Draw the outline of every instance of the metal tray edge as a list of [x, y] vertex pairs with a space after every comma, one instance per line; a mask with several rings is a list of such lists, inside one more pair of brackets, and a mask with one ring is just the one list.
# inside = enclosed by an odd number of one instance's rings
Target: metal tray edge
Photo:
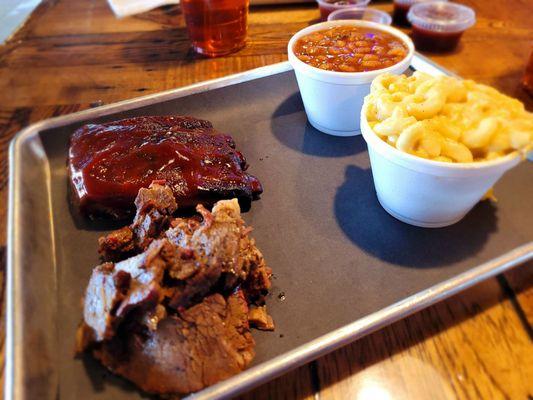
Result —
[[[86, 118], [103, 116], [115, 112], [126, 111], [130, 109], [149, 105], [178, 97], [183, 97], [189, 95], [244, 82], [292, 70], [292, 67], [288, 61], [282, 62], [261, 67], [239, 73], [197, 83], [183, 87], [134, 98], [77, 112], [63, 116], [46, 119], [35, 123], [25, 128], [16, 134], [11, 142], [22, 139], [41, 130], [48, 129], [78, 121]], [[434, 74], [444, 74], [452, 76], [458, 76], [449, 70], [444, 69], [431, 60], [416, 51], [411, 64], [415, 69]], [[11, 164], [11, 150], [9, 160]]]
[[[16, 375], [14, 361], [18, 350], [16, 346], [16, 332], [15, 328], [17, 300], [14, 293], [21, 293], [22, 289], [18, 280], [21, 271], [16, 271], [14, 266], [18, 262], [18, 258], [21, 253], [17, 247], [18, 239], [18, 213], [21, 178], [19, 174], [20, 168], [15, 167], [20, 164], [19, 157], [20, 153], [18, 149], [24, 138], [38, 131], [38, 123], [20, 132], [13, 138], [9, 146], [8, 201], [7, 236], [6, 269], [6, 334], [4, 380], [3, 394], [5, 399], [14, 399], [16, 395], [16, 390], [18, 386], [15, 381], [20, 374]], [[51, 204], [50, 171], [48, 160], [43, 151], [42, 159], [45, 164], [47, 198], [48, 208]], [[56, 248], [54, 236], [53, 221], [49, 221], [49, 226], [54, 268], [55, 272], [55, 252]]]
[[15, 179], [15, 170], [14, 166], [16, 162], [17, 156], [15, 149], [17, 141], [12, 140], [9, 148], [8, 207], [7, 236], [6, 271], [6, 333], [5, 356], [4, 381], [4, 399], [11, 399], [15, 397], [13, 391], [14, 385], [14, 311], [13, 313], [14, 299], [13, 293], [14, 287], [14, 268], [13, 264], [14, 260], [14, 251], [13, 246], [15, 241], [13, 237], [14, 217], [15, 212], [14, 208], [16, 203], [17, 184], [18, 180]]
[[293, 350], [264, 363], [251, 368], [225, 381], [216, 384], [186, 398], [191, 400], [228, 399], [269, 381], [287, 372], [337, 349], [382, 328], [456, 294], [485, 280], [533, 259], [533, 240], [499, 257], [467, 271], [457, 276], [411, 296], [392, 305], [320, 337]]
[[[16, 342], [16, 308], [17, 301], [15, 294], [20, 291], [17, 285], [17, 274], [21, 271], [16, 271], [15, 266], [17, 262], [17, 237], [16, 223], [18, 212], [20, 185], [20, 177], [18, 173], [20, 164], [19, 155], [19, 147], [24, 140], [44, 130], [76, 122], [88, 118], [94, 118], [107, 115], [111, 113], [123, 111], [201, 92], [248, 81], [288, 71], [292, 69], [288, 61], [278, 63], [257, 68], [239, 73], [149, 95], [126, 100], [58, 117], [46, 119], [35, 123], [19, 131], [10, 142], [9, 151], [9, 168], [7, 234], [6, 269], [6, 335], [4, 381], [3, 393], [5, 399], [13, 399], [18, 398], [16, 388], [21, 385], [16, 383], [17, 378], [15, 360], [17, 351]], [[48, 178], [48, 203], [51, 196]], [[52, 241], [53, 239], [53, 224], [50, 225]], [[50, 174], [48, 165], [46, 169]]]
[[[303, 364], [323, 355], [420, 310], [447, 298], [482, 281], [528, 261], [533, 258], [533, 241], [453, 278], [409, 297], [399, 302], [327, 334], [280, 356], [242, 372], [234, 377], [186, 397], [192, 399], [226, 399], [251, 389]], [[76, 122], [86, 118], [104, 116], [114, 112], [124, 111], [172, 99], [244, 82], [292, 70], [290, 63], [286, 61], [243, 72], [149, 95], [126, 100], [119, 102], [37, 122], [17, 133], [10, 143], [9, 156], [9, 181], [6, 267], [6, 333], [4, 395], [4, 399], [15, 399], [16, 391], [14, 358], [16, 353], [15, 342], [15, 304], [14, 291], [16, 284], [14, 265], [16, 259], [15, 246], [15, 218], [20, 181], [16, 179], [18, 162], [17, 148], [24, 139], [40, 131]], [[458, 75], [441, 67], [429, 59], [415, 52], [411, 65], [416, 69], [432, 74]]]
[[[12, 142], [21, 140], [30, 135], [45, 129], [49, 129], [79, 121], [87, 118], [104, 116], [115, 112], [119, 112], [150, 105], [156, 103], [223, 87], [253, 80], [291, 70], [292, 68], [288, 61], [278, 63], [261, 67], [215, 79], [199, 82], [191, 85], [130, 99], [77, 112], [62, 116], [46, 119], [35, 123], [25, 128], [16, 134], [12, 140]], [[12, 161], [10, 152], [10, 163]]]
[[411, 66], [418, 70], [428, 73], [432, 75], [446, 75], [456, 77], [460, 77], [455, 73], [442, 67], [438, 64], [430, 59], [424, 56], [417, 52], [416, 52], [411, 62]]
[[[183, 87], [134, 98], [73, 113], [63, 116], [46, 119], [35, 123], [23, 129], [14, 136], [12, 143], [21, 140], [30, 135], [45, 129], [49, 129], [68, 124], [87, 118], [104, 116], [114, 112], [126, 111], [130, 109], [150, 105], [156, 103], [205, 91], [245, 82], [280, 73], [292, 70], [292, 67], [288, 61], [287, 61], [260, 67], [239, 73], [197, 83]], [[416, 69], [432, 74], [443, 74], [453, 76], [458, 76], [452, 72], [441, 67], [431, 60], [416, 51], [411, 64]], [[9, 162], [11, 166], [12, 159], [10, 150]]]

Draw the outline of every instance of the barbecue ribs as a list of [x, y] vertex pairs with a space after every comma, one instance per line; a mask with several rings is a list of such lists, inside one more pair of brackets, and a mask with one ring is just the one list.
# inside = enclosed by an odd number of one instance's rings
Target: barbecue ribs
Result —
[[91, 217], [106, 216], [118, 219], [129, 217], [134, 211], [134, 201], [139, 189], [148, 187], [151, 182], [163, 179], [172, 191], [181, 209], [194, 207], [198, 204], [212, 205], [220, 199], [237, 198], [245, 208], [262, 193], [261, 183], [246, 171], [247, 165], [245, 157], [238, 151], [231, 136], [216, 131], [210, 122], [191, 117], [175, 116], [150, 116], [133, 118], [100, 124], [91, 124], [80, 127], [71, 137], [68, 164], [71, 186], [71, 197], [82, 213]]

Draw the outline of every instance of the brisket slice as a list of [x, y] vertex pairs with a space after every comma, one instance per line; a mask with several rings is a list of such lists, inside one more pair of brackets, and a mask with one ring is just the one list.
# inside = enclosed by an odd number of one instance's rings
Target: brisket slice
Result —
[[[166, 237], [179, 248], [186, 249], [194, 249], [204, 261], [205, 266], [220, 265], [222, 276], [220, 284], [222, 290], [229, 291], [239, 284], [244, 284], [246, 296], [254, 298], [266, 293], [270, 287], [270, 279], [271, 271], [265, 264], [263, 256], [256, 246], [253, 238], [249, 234], [251, 229], [246, 226], [240, 215], [239, 203], [234, 199], [217, 202], [211, 213], [201, 205], [197, 206], [197, 211], [202, 217], [202, 222], [193, 221], [185, 219], [176, 219], [171, 223], [172, 227], [165, 233]], [[191, 296], [187, 291], [177, 290], [170, 302], [172, 307], [182, 307], [190, 304]], [[252, 284], [247, 282], [250, 274], [255, 276], [264, 275], [267, 279]], [[171, 272], [172, 277], [180, 278]]]
[[167, 265], [167, 261], [162, 254], [165, 247], [173, 245], [164, 241], [155, 242], [146, 252], [116, 264], [110, 263], [105, 263], [94, 268], [84, 296], [84, 324], [93, 330], [94, 341], [100, 341], [112, 338], [119, 323], [128, 312], [136, 308], [142, 307], [147, 310], [155, 307], [163, 298], [164, 290], [160, 287]]
[[145, 250], [154, 239], [166, 237], [179, 248], [195, 253], [195, 257], [200, 258], [201, 262], [195, 267], [187, 270], [182, 267], [178, 269], [171, 269], [170, 276], [178, 280], [171, 303], [174, 308], [187, 306], [193, 303], [197, 297], [208, 293], [222, 275], [222, 287], [226, 292], [230, 291], [238, 284], [242, 284], [247, 298], [251, 301], [260, 302], [271, 286], [270, 282], [271, 270], [266, 265], [261, 253], [250, 236], [251, 228], [246, 226], [240, 215], [240, 208], [237, 200], [218, 201], [211, 212], [201, 205], [196, 206], [200, 217], [170, 219], [170, 215], [175, 211], [176, 206], [169, 189], [155, 181], [149, 188], [140, 190], [135, 202], [137, 210], [133, 224], [113, 232], [99, 239], [99, 252], [106, 261], [116, 261]]
[[[77, 335], [78, 352], [90, 351], [109, 369], [130, 380], [147, 392], [164, 394], [196, 391], [238, 373], [247, 366], [254, 356], [254, 342], [249, 331], [250, 324], [265, 330], [274, 329], [273, 323], [264, 306], [264, 297], [270, 287], [271, 273], [240, 215], [237, 199], [218, 202], [211, 212], [201, 206], [197, 207], [199, 217], [170, 219], [174, 206], [164, 186], [155, 183], [139, 192], [135, 221], [132, 225], [114, 232], [100, 241], [100, 249], [105, 242], [105, 254], [120, 258], [143, 251], [118, 263], [106, 262], [94, 269], [86, 291], [84, 306], [84, 318]], [[120, 245], [109, 243], [118, 238], [124, 238]]]
[[147, 188], [141, 188], [135, 200], [136, 212], [135, 217], [132, 224], [112, 232], [104, 237], [100, 237], [98, 242], [99, 246], [98, 251], [105, 261], [120, 261], [132, 255], [146, 250], [152, 241], [160, 236], [169, 226], [172, 214], [177, 210], [177, 205], [172, 192], [167, 186], [162, 185], [163, 182], [154, 182]]
[[168, 316], [158, 323], [157, 331], [136, 332], [135, 329], [122, 330], [112, 341], [105, 342], [93, 351], [94, 356], [112, 371], [130, 380], [143, 390], [152, 393], [178, 393], [183, 394], [196, 391], [230, 377], [241, 371], [250, 363], [254, 356], [254, 341], [249, 330], [247, 315], [248, 307], [241, 292], [237, 291], [226, 299], [218, 293], [207, 297], [200, 303], [176, 315]]
[[[93, 336], [96, 341], [108, 340], [114, 336], [118, 325], [129, 312], [142, 310], [148, 312], [164, 301], [173, 309], [191, 305], [193, 298], [197, 303], [207, 294], [220, 278], [222, 271], [222, 265], [218, 263], [206, 264], [194, 251], [180, 248], [165, 238], [153, 242], [145, 252], [116, 264], [106, 263], [94, 268], [85, 294], [84, 307], [84, 324], [94, 331]], [[174, 305], [171, 300], [177, 297], [182, 301]]]
[[68, 163], [72, 199], [82, 213], [92, 217], [105, 216], [120, 219], [130, 217], [134, 211], [134, 200], [140, 188], [147, 188], [153, 180], [165, 180], [182, 208], [194, 207], [200, 203], [212, 205], [220, 199], [237, 198], [247, 206], [262, 193], [261, 183], [254, 177], [246, 172], [247, 166], [245, 158], [237, 149], [232, 137], [215, 130], [209, 121], [183, 116], [146, 116], [99, 124], [90, 124], [81, 127], [71, 135]]

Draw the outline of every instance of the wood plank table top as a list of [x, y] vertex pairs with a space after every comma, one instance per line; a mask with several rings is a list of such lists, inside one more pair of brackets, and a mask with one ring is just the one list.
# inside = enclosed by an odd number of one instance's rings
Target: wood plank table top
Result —
[[[248, 46], [236, 53], [223, 58], [208, 59], [195, 55], [190, 49], [179, 7], [168, 7], [117, 21], [104, 0], [44, 0], [27, 22], [0, 50], [0, 245], [1, 253], [0, 286], [3, 311], [7, 205], [7, 148], [12, 136], [22, 128], [39, 120], [117, 101], [174, 88], [286, 60], [286, 45], [291, 35], [301, 28], [318, 21], [319, 14], [315, 5], [270, 6], [251, 8]], [[243, 399], [522, 399], [533, 399], [533, 262], [487, 281], [287, 374], [244, 395]], [[533, 110], [533, 101], [520, 86], [520, 80], [533, 45], [533, 2], [528, 0], [462, 0], [476, 9], [478, 23], [465, 34], [458, 49], [450, 54], [427, 54], [432, 59], [459, 75], [492, 85], [502, 91], [523, 101], [529, 110]], [[1, 318], [0, 341], [4, 341], [5, 323]], [[391, 4], [380, 2], [376, 7], [391, 10]]]

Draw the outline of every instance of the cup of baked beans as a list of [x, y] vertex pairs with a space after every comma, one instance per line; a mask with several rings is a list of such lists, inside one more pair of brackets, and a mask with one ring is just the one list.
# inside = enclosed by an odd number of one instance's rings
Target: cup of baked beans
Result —
[[295, 73], [309, 123], [319, 131], [336, 136], [352, 136], [360, 134], [360, 114], [365, 96], [369, 93], [372, 80], [381, 73], [403, 74], [408, 68], [414, 53], [414, 45], [408, 36], [395, 28], [372, 22], [356, 20], [340, 20], [325, 22], [310, 26], [296, 33], [288, 43], [288, 56]]

